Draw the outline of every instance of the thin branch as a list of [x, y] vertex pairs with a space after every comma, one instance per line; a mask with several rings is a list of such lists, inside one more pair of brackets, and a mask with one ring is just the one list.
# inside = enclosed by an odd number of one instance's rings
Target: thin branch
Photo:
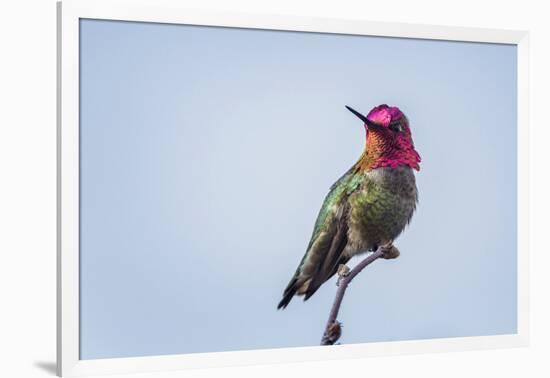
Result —
[[321, 341], [321, 345], [332, 345], [339, 339], [341, 332], [341, 328], [340, 324], [337, 320], [338, 313], [346, 290], [349, 284], [353, 279], [358, 274], [367, 266], [377, 259], [384, 256], [384, 249], [380, 247], [374, 252], [369, 255], [350, 271], [345, 274], [339, 274], [337, 285], [338, 286], [333, 304], [329, 316], [323, 336]]

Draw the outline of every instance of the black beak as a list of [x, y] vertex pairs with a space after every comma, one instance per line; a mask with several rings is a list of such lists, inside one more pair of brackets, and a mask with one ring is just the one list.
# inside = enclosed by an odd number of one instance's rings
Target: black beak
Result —
[[369, 120], [364, 116], [360, 113], [352, 108], [346, 105], [346, 108], [360, 119], [369, 127], [376, 127], [377, 125], [373, 122]]

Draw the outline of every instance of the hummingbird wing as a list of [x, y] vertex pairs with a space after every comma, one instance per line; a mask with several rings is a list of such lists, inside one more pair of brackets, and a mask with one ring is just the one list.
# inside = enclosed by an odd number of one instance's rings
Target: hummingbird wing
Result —
[[285, 308], [295, 294], [304, 295], [305, 301], [314, 294], [321, 285], [335, 274], [340, 264], [344, 264], [351, 258], [343, 254], [348, 241], [348, 222], [350, 208], [348, 198], [359, 186], [364, 176], [350, 170], [332, 186], [324, 201], [316, 221], [311, 239], [306, 252], [292, 278], [284, 291], [282, 299], [277, 308]]
[[338, 209], [338, 213], [335, 217], [333, 222], [334, 224], [332, 228], [334, 232], [327, 235], [332, 238], [329, 249], [317, 249], [311, 252], [318, 254], [318, 261], [316, 265], [317, 268], [312, 275], [306, 290], [304, 299], [306, 300], [312, 296], [322, 284], [332, 277], [336, 272], [340, 264], [345, 264], [350, 258], [342, 254], [348, 242], [348, 227], [349, 205], [345, 199]]

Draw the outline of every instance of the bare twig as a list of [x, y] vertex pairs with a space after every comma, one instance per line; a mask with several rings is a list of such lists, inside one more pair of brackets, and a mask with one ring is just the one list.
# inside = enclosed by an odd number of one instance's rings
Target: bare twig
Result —
[[325, 330], [321, 341], [321, 345], [332, 345], [337, 341], [341, 334], [341, 325], [337, 320], [338, 313], [347, 287], [354, 277], [361, 272], [364, 268], [377, 259], [384, 256], [384, 247], [380, 247], [374, 252], [369, 255], [351, 270], [339, 269], [336, 294], [329, 316]]

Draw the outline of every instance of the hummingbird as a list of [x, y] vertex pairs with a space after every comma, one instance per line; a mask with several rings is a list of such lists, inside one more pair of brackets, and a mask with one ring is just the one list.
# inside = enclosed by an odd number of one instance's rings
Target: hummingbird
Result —
[[409, 223], [416, 208], [418, 195], [414, 170], [419, 171], [421, 158], [414, 146], [408, 119], [399, 108], [383, 104], [375, 107], [365, 116], [349, 106], [345, 107], [363, 122], [366, 133], [366, 141], [364, 150], [355, 164], [331, 186], [320, 210], [305, 254], [285, 290], [277, 308], [285, 308], [295, 295], [304, 296], [304, 300], [308, 299], [329, 279], [354, 256], [362, 253], [371, 252], [381, 248], [385, 259], [397, 258], [401, 252], [392, 244]]

